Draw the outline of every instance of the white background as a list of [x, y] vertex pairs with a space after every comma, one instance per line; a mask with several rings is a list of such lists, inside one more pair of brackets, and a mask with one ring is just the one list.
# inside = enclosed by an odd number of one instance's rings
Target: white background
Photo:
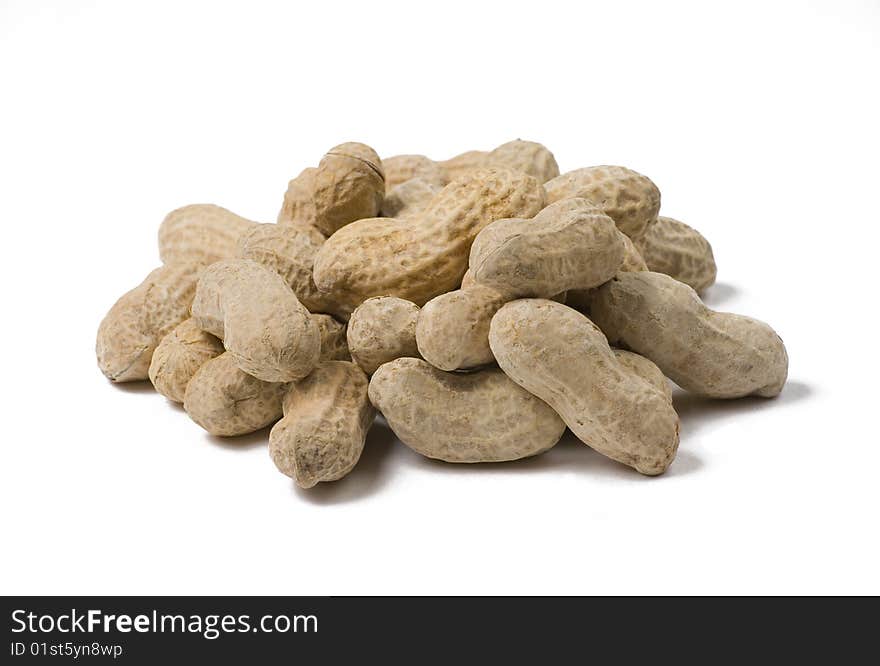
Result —
[[[876, 2], [669, 3], [471, 2], [246, 3], [2, 2], [0, 10], [0, 219], [2, 227], [2, 425], [0, 591], [7, 594], [716, 593], [880, 593], [878, 530], [877, 252], [880, 199], [880, 5]], [[376, 425], [359, 466], [341, 482], [302, 492], [276, 470], [266, 452], [266, 433], [225, 442], [209, 436], [146, 385], [112, 386], [95, 367], [94, 338], [99, 321], [115, 299], [158, 264], [155, 231], [166, 212], [186, 203], [215, 202], [253, 219], [273, 222], [288, 180], [343, 140], [365, 141], [385, 156], [412, 151], [443, 159], [466, 149], [488, 149], [519, 136], [551, 147], [563, 170], [597, 164], [624, 164], [650, 176], [663, 192], [663, 212], [695, 225], [712, 241], [720, 271], [708, 304], [765, 319], [783, 336], [791, 359], [790, 381], [779, 399], [714, 402], [676, 396], [683, 431], [679, 457], [664, 477], [649, 479], [608, 461], [569, 437], [540, 458], [505, 465], [455, 466], [422, 459]]]

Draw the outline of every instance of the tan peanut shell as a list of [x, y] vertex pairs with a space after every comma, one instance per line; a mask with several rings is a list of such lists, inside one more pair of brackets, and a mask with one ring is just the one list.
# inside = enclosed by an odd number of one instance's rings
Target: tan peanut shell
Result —
[[753, 394], [764, 397], [773, 397], [781, 391], [787, 377], [788, 359], [783, 342], [771, 327], [755, 319], [735, 314], [715, 312], [704, 305], [693, 289], [669, 276], [654, 272], [621, 273], [596, 291], [593, 298], [591, 316], [611, 342], [647, 357], [680, 387], [694, 394], [716, 398], [735, 398]]
[[516, 383], [551, 406], [580, 440], [602, 454], [648, 475], [662, 474], [674, 458], [679, 443], [679, 420], [671, 404], [662, 392], [618, 361], [601, 332], [587, 317], [566, 306], [545, 299], [521, 299], [509, 303], [501, 308], [492, 320], [489, 338], [491, 348], [500, 367]]
[[571, 198], [583, 198], [593, 203], [614, 220], [620, 230], [632, 239], [640, 237], [656, 219], [660, 208], [660, 192], [654, 183], [646, 177], [636, 172], [621, 166], [598, 166], [578, 169], [561, 175], [545, 183], [548, 204]]
[[650, 360], [636, 353], [621, 349], [612, 349], [613, 352], [618, 361], [632, 372], [655, 387], [672, 403], [672, 389], [669, 381], [659, 368]]
[[[426, 303], [419, 315], [416, 331], [416, 340], [421, 356], [437, 368], [448, 371], [470, 369], [494, 362], [494, 357], [489, 346], [488, 337], [491, 319], [501, 306], [513, 298], [508, 294], [503, 294], [492, 288], [477, 284], [470, 279], [468, 270], [461, 288], [436, 297]], [[569, 292], [561, 292], [550, 299], [565, 304]]]
[[439, 192], [421, 215], [403, 220], [383, 218], [366, 219], [350, 224], [328, 239], [317, 255], [314, 266], [314, 277], [317, 287], [338, 301], [353, 306], [373, 296], [389, 295], [407, 299], [421, 306], [430, 298], [458, 287], [466, 269], [470, 246], [479, 231], [494, 220], [510, 217], [532, 217], [543, 207], [543, 189], [534, 178], [520, 173], [495, 168], [476, 171], [451, 183]]
[[164, 337], [154, 351], [149, 369], [149, 378], [158, 393], [175, 402], [182, 403], [187, 385], [201, 365], [224, 352], [223, 344], [218, 338], [201, 330], [190, 317], [183, 321]]
[[384, 416], [392, 430], [402, 442], [424, 456], [449, 462], [467, 463], [508, 461], [539, 454], [553, 447], [564, 432], [565, 424], [549, 406], [512, 382], [497, 367], [464, 374], [442, 372], [421, 359], [401, 358], [381, 366], [371, 378], [369, 389], [370, 400]]
[[208, 264], [221, 260], [235, 257], [240, 237], [259, 223], [244, 218], [222, 207], [211, 204], [193, 204], [175, 210], [168, 214], [159, 227], [158, 238], [160, 258], [164, 264], [184, 262], [201, 262]]
[[[624, 258], [618, 272], [646, 271], [649, 269], [633, 241], [627, 236], [619, 231], [619, 237], [624, 245]], [[566, 291], [566, 298], [563, 302], [573, 308], [583, 313], [588, 314], [592, 298], [595, 288], [591, 289], [574, 289]]]
[[467, 175], [476, 170], [486, 168], [486, 163], [487, 151], [472, 150], [462, 153], [451, 158], [437, 163], [448, 182], [455, 180]]
[[147, 379], [152, 355], [159, 342], [175, 327], [189, 317], [189, 311], [196, 289], [196, 284], [205, 266], [200, 263], [173, 263], [153, 270], [142, 283], [119, 298], [99, 325], [96, 342], [96, 354], [99, 367], [107, 378], [116, 382], [134, 381]]
[[479, 151], [469, 151], [437, 164], [449, 182], [477, 169], [492, 167], [503, 168], [528, 174], [534, 177], [541, 184], [559, 176], [559, 169], [554, 156], [546, 147], [539, 143], [517, 139], [501, 145], [489, 152]]
[[302, 225], [314, 227], [317, 216], [314, 196], [316, 167], [307, 167], [297, 177], [289, 181], [287, 190], [284, 197], [281, 209], [278, 214], [276, 221], [279, 226], [291, 226]]
[[324, 236], [313, 227], [305, 224], [288, 225], [272, 224], [262, 224], [254, 227], [240, 238], [238, 257], [252, 260], [278, 273], [293, 291], [299, 300], [310, 312], [334, 314], [341, 319], [347, 319], [351, 309], [336, 302], [326, 294], [319, 291], [315, 285], [312, 272], [315, 258], [325, 240]]
[[471, 368], [495, 362], [488, 341], [489, 327], [492, 317], [509, 298], [492, 288], [475, 284], [468, 287], [448, 292], [428, 301], [419, 314], [415, 331], [418, 350], [422, 357], [438, 369], [449, 371]]
[[657, 222], [649, 226], [647, 232], [637, 240], [636, 245], [644, 259], [649, 270], [666, 274], [690, 286], [699, 292], [714, 284], [717, 271], [711, 245], [699, 232], [687, 225], [672, 218], [659, 216]]
[[368, 399], [368, 380], [363, 371], [355, 363], [343, 361], [325, 361], [318, 365], [308, 377], [289, 386], [283, 400], [283, 418], [271, 429], [269, 449], [272, 460], [281, 472], [293, 478], [300, 487], [309, 488], [321, 482], [338, 480], [348, 474], [357, 463], [364, 447], [367, 432], [375, 417], [375, 410]]
[[398, 218], [411, 217], [424, 211], [442, 187], [433, 184], [420, 178], [414, 178], [398, 185], [387, 193], [382, 206], [382, 216]]
[[477, 283], [514, 296], [549, 297], [569, 289], [588, 289], [606, 282], [617, 272], [623, 262], [625, 249], [614, 221], [586, 200], [574, 198], [561, 201], [547, 207], [532, 219], [503, 219], [486, 226], [477, 236], [470, 250], [469, 269]]
[[351, 142], [335, 146], [322, 159], [314, 175], [315, 226], [324, 234], [329, 236], [353, 221], [377, 216], [380, 210], [385, 191], [385, 183], [381, 160], [374, 150], [364, 144]]
[[352, 358], [368, 375], [374, 373], [378, 367], [385, 363], [400, 357], [418, 357], [419, 353], [416, 342], [416, 326], [420, 310], [415, 304], [404, 299], [393, 297], [375, 297], [366, 300], [355, 309], [348, 323], [347, 334], [348, 348]]
[[440, 166], [435, 162], [424, 155], [410, 154], [398, 155], [382, 159], [382, 164], [385, 176], [386, 194], [390, 193], [393, 189], [405, 182], [415, 179], [419, 179], [440, 189], [447, 184], [448, 180]]
[[489, 152], [486, 158], [487, 166], [501, 167], [526, 173], [534, 177], [542, 184], [555, 178], [560, 174], [558, 166], [554, 156], [546, 147], [539, 143], [517, 139], [501, 145]]
[[195, 422], [211, 434], [219, 436], [235, 436], [250, 433], [272, 424], [282, 417], [282, 400], [287, 384], [265, 382], [240, 370], [235, 359], [229, 352], [225, 352], [201, 365], [187, 385], [184, 397], [184, 409]]
[[232, 356], [243, 371], [267, 382], [285, 382], [297, 380], [308, 374], [318, 362], [320, 353], [320, 336], [317, 326], [286, 283], [277, 273], [253, 261], [242, 259], [234, 259], [215, 263], [208, 267], [200, 278], [192, 306], [192, 316], [199, 327], [223, 340], [225, 348]]
[[320, 339], [320, 361], [335, 360], [342, 360], [347, 361], [351, 360], [347, 344], [347, 326], [328, 314], [313, 314], [312, 318], [318, 328]]
[[468, 268], [462, 278], [460, 288], [463, 289], [467, 288], [476, 284], [475, 280], [474, 280], [472, 272]]

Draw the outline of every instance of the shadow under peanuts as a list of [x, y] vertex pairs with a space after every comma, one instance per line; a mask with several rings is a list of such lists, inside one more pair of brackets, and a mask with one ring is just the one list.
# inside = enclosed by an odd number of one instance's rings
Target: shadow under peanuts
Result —
[[721, 282], [716, 282], [705, 290], [700, 294], [701, 300], [709, 307], [715, 309], [734, 299], [741, 294], [741, 290], [737, 287], [729, 283]]
[[717, 399], [695, 396], [676, 388], [673, 395], [674, 407], [680, 418], [682, 439], [717, 421], [767, 409], [778, 409], [783, 406], [807, 400], [816, 393], [808, 384], [795, 380], [787, 382], [780, 394], [774, 398], [765, 398], [753, 396], [733, 399]]
[[376, 492], [386, 485], [390, 478], [387, 467], [392, 451], [395, 446], [395, 436], [383, 419], [377, 418], [367, 435], [364, 449], [358, 462], [352, 471], [340, 480], [329, 482], [321, 482], [312, 488], [302, 489], [291, 480], [291, 487], [299, 497], [314, 504], [329, 505], [359, 500]]
[[261, 446], [268, 447], [269, 435], [272, 426], [268, 426], [259, 430], [249, 433], [241, 435], [228, 437], [213, 435], [205, 433], [205, 438], [212, 444], [221, 448], [232, 450], [240, 450], [256, 448]]

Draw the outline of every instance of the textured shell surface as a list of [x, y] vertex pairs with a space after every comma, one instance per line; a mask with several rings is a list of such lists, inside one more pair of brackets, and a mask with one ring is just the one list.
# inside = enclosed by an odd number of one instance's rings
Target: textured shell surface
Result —
[[468, 174], [475, 170], [484, 168], [488, 166], [487, 160], [488, 152], [477, 150], [471, 150], [457, 155], [449, 159], [437, 163], [448, 182], [450, 182]]
[[370, 380], [369, 397], [383, 415], [392, 430], [403, 443], [424, 456], [449, 462], [467, 463], [508, 461], [540, 454], [556, 444], [564, 432], [565, 425], [556, 413], [546, 404], [511, 381], [496, 367], [468, 373], [448, 373], [435, 368], [422, 359], [401, 358], [381, 366]]
[[438, 369], [449, 371], [472, 368], [495, 362], [488, 341], [489, 328], [492, 317], [509, 298], [494, 289], [480, 285], [474, 285], [437, 296], [426, 303], [419, 314], [416, 330], [416, 340], [421, 356]]
[[319, 291], [315, 285], [313, 277], [313, 267], [315, 258], [325, 240], [324, 236], [312, 226], [303, 224], [294, 225], [260, 224], [244, 234], [240, 240], [238, 257], [254, 261], [278, 273], [293, 291], [299, 300], [310, 312], [332, 314], [346, 320], [350, 313], [350, 308], [337, 303], [326, 294]]
[[540, 143], [518, 139], [501, 145], [489, 152], [486, 158], [487, 164], [524, 172], [536, 178], [540, 183], [544, 183], [560, 175], [559, 168], [552, 152]]
[[658, 367], [650, 360], [636, 353], [621, 349], [612, 349], [613, 352], [618, 361], [632, 372], [654, 386], [661, 391], [670, 403], [672, 403], [672, 387], [670, 382]]
[[348, 474], [357, 463], [363, 450], [367, 433], [375, 417], [375, 411], [368, 397], [368, 380], [362, 369], [352, 362], [340, 361], [325, 361], [318, 365], [308, 377], [289, 386], [283, 401], [284, 418], [275, 425], [270, 433], [269, 451], [272, 459], [281, 472], [293, 478], [300, 487], [309, 488], [318, 483], [337, 480]]
[[387, 192], [382, 208], [382, 216], [400, 218], [409, 217], [420, 214], [430, 203], [442, 187], [431, 183], [421, 178], [414, 178], [400, 184]]
[[186, 262], [165, 265], [152, 271], [141, 284], [120, 297], [112, 307], [99, 325], [96, 341], [96, 354], [99, 367], [105, 376], [112, 381], [123, 382], [148, 379], [152, 355], [159, 342], [175, 327], [188, 317], [199, 277], [205, 264]]
[[649, 358], [671, 379], [682, 388], [694, 394], [716, 398], [734, 398], [749, 395], [772, 397], [780, 392], [787, 378], [788, 356], [782, 340], [770, 326], [757, 320], [737, 314], [715, 312], [704, 305], [692, 288], [667, 275], [654, 272], [620, 273], [595, 292], [591, 309], [592, 317], [611, 342]]
[[351, 361], [347, 343], [347, 325], [327, 314], [313, 314], [312, 318], [318, 327], [321, 343], [321, 352], [320, 361], [335, 360]]
[[277, 224], [284, 226], [301, 224], [310, 226], [314, 226], [316, 219], [316, 211], [314, 199], [316, 167], [307, 167], [297, 177], [289, 181], [282, 205], [276, 220]]
[[711, 245], [698, 231], [687, 225], [672, 218], [659, 216], [657, 220], [636, 243], [639, 250], [649, 270], [668, 275], [688, 285], [699, 292], [714, 284], [717, 272], [716, 265]]
[[197, 370], [207, 361], [221, 354], [224, 350], [222, 342], [214, 336], [200, 329], [191, 318], [188, 318], [163, 337], [153, 354], [149, 370], [149, 378], [158, 393], [175, 402], [183, 403], [186, 387]]
[[241, 371], [231, 353], [226, 352], [204, 363], [196, 372], [188, 383], [184, 397], [184, 409], [194, 422], [215, 436], [236, 436], [254, 432], [275, 422], [282, 417], [282, 400], [287, 384], [265, 382]]
[[217, 205], [209, 204], [193, 204], [176, 209], [167, 215], [159, 227], [158, 238], [160, 257], [163, 263], [200, 262], [208, 264], [221, 260], [235, 257], [240, 237], [245, 233], [258, 224]]
[[403, 220], [380, 218], [359, 220], [347, 226], [328, 239], [317, 255], [314, 267], [314, 277], [317, 287], [339, 301], [355, 306], [370, 297], [387, 295], [401, 297], [422, 306], [429, 299], [458, 287], [467, 268], [468, 252], [475, 236], [489, 223], [507, 217], [533, 217], [543, 206], [543, 189], [535, 179], [525, 174], [493, 168], [475, 171], [451, 183], [438, 193], [421, 215]]
[[[618, 272], [648, 271], [648, 267], [638, 250], [634, 242], [627, 236], [618, 230], [618, 235], [624, 246], [624, 258]], [[563, 302], [573, 308], [585, 314], [589, 315], [590, 306], [595, 288], [589, 289], [572, 289], [567, 291], [565, 300]]]
[[323, 157], [314, 175], [314, 193], [315, 219], [313, 225], [328, 237], [352, 221], [378, 216], [386, 189], [381, 159], [373, 149], [361, 143], [349, 142], [334, 147]]
[[624, 258], [625, 248], [613, 220], [587, 200], [575, 198], [551, 204], [532, 219], [503, 219], [486, 226], [476, 238], [470, 250], [469, 268], [476, 282], [514, 296], [530, 296], [548, 298], [569, 289], [588, 289], [606, 282], [619, 270]]
[[521, 299], [509, 303], [501, 308], [492, 320], [489, 339], [491, 348], [499, 365], [512, 380], [551, 406], [580, 440], [603, 455], [634, 468], [643, 474], [654, 475], [663, 473], [674, 459], [679, 440], [679, 420], [671, 404], [662, 392], [618, 361], [601, 332], [587, 317], [566, 306], [545, 299]]
[[439, 165], [425, 155], [411, 154], [405, 154], [382, 158], [382, 164], [385, 176], [386, 193], [390, 193], [395, 188], [403, 183], [415, 179], [421, 180], [440, 189], [449, 182]]
[[297, 380], [307, 375], [318, 362], [320, 353], [320, 336], [318, 328], [307, 309], [302, 306], [291, 289], [277, 273], [251, 260], [236, 259], [215, 263], [208, 267], [199, 280], [192, 306], [192, 316], [199, 327], [222, 339], [226, 350], [231, 353], [243, 371], [267, 382], [285, 382]]
[[375, 297], [366, 300], [354, 310], [348, 324], [347, 337], [349, 351], [353, 360], [368, 374], [374, 373], [378, 367], [385, 363], [400, 357], [419, 357], [416, 339], [416, 327], [420, 311], [419, 307], [410, 301], [394, 297]]
[[575, 197], [589, 200], [615, 221], [619, 229], [629, 237], [635, 239], [642, 235], [656, 219], [660, 208], [660, 191], [649, 178], [622, 166], [596, 166], [574, 170], [561, 175], [545, 183], [547, 202], [551, 203]]

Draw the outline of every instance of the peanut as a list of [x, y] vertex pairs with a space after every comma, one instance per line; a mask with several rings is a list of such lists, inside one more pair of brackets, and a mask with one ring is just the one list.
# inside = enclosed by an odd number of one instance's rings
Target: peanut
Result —
[[591, 313], [594, 320], [612, 342], [649, 358], [680, 387], [694, 394], [716, 398], [735, 398], [753, 394], [764, 397], [773, 397], [781, 391], [787, 377], [788, 357], [782, 340], [768, 324], [740, 315], [715, 312], [704, 305], [692, 288], [664, 274], [651, 272], [621, 273], [597, 290], [593, 298]]
[[250, 433], [272, 424], [282, 417], [282, 399], [287, 387], [285, 383], [271, 383], [260, 380], [242, 371], [231, 353], [225, 352], [202, 364], [187, 384], [183, 401], [185, 411], [197, 424], [213, 435], [228, 437]]
[[467, 269], [462, 279], [461, 283], [460, 288], [464, 289], [476, 284], [472, 273], [470, 269]]
[[495, 362], [488, 342], [489, 326], [492, 318], [497, 311], [509, 298], [494, 289], [477, 284], [468, 287], [448, 292], [428, 301], [419, 313], [415, 331], [415, 337], [420, 355], [438, 369], [449, 371], [471, 368]]
[[311, 224], [326, 236], [330, 236], [344, 226], [358, 219], [374, 217], [379, 213], [385, 191], [385, 183], [381, 160], [372, 148], [364, 144], [351, 142], [338, 145], [328, 151], [315, 170], [306, 170], [290, 183], [277, 221], [282, 225], [300, 223]]
[[669, 381], [659, 368], [652, 361], [638, 354], [626, 350], [618, 349], [612, 349], [613, 352], [618, 362], [659, 390], [671, 404], [672, 402], [672, 389]]
[[224, 350], [222, 342], [214, 336], [203, 331], [190, 318], [185, 320], [164, 337], [154, 351], [149, 369], [149, 378], [156, 390], [171, 401], [183, 403], [187, 384], [199, 368], [207, 361], [221, 354]]
[[688, 285], [699, 293], [715, 283], [717, 270], [711, 245], [699, 232], [685, 224], [672, 218], [659, 216], [657, 222], [649, 226], [647, 232], [637, 240], [636, 244], [649, 270], [666, 274]]
[[349, 142], [332, 148], [321, 161], [315, 174], [315, 187], [316, 227], [328, 236], [353, 221], [378, 215], [385, 192], [385, 183], [381, 160], [374, 150], [365, 144]]
[[211, 263], [236, 256], [237, 246], [240, 237], [258, 224], [235, 214], [224, 208], [211, 204], [193, 204], [174, 210], [166, 216], [159, 228], [158, 237], [160, 257], [163, 263], [196, 262]]
[[423, 155], [411, 155], [398, 155], [382, 159], [382, 164], [385, 175], [386, 194], [390, 194], [393, 189], [406, 182], [415, 179], [419, 179], [440, 189], [449, 182], [441, 168], [436, 162]]
[[223, 340], [225, 348], [243, 371], [267, 382], [286, 382], [300, 379], [309, 373], [317, 363], [320, 355], [320, 337], [317, 325], [287, 285], [278, 274], [255, 262], [243, 259], [235, 259], [215, 263], [207, 268], [199, 280], [192, 306], [192, 316], [199, 327]]
[[430, 203], [433, 198], [442, 188], [420, 178], [414, 178], [398, 185], [387, 193], [382, 208], [382, 216], [399, 218], [410, 217], [420, 214]]
[[188, 262], [165, 265], [152, 271], [141, 284], [120, 297], [101, 322], [97, 333], [96, 354], [99, 367], [105, 376], [112, 381], [123, 382], [148, 379], [151, 359], [156, 346], [175, 327], [189, 317], [189, 311], [196, 289], [197, 280], [204, 269], [204, 264]]
[[498, 169], [486, 169], [476, 171], [451, 183], [438, 193], [421, 215], [403, 220], [383, 218], [365, 219], [350, 224], [329, 238], [318, 253], [314, 265], [314, 279], [318, 289], [329, 294], [337, 301], [354, 307], [372, 296], [390, 295], [410, 300], [418, 305], [459, 285], [467, 267], [467, 256], [474, 238], [484, 226], [497, 219], [508, 217], [532, 217], [543, 207], [543, 190], [536, 180], [524, 174]]
[[327, 237], [353, 221], [378, 215], [385, 195], [385, 175], [382, 169], [382, 161], [373, 149], [362, 143], [344, 143], [330, 149], [322, 159], [317, 169], [306, 169], [288, 183], [281, 210], [278, 214], [278, 223], [283, 226], [301, 224], [312, 225]]
[[491, 223], [478, 234], [471, 248], [469, 267], [476, 282], [512, 296], [530, 296], [547, 298], [569, 289], [588, 289], [606, 282], [619, 270], [624, 258], [624, 245], [613, 220], [584, 199], [567, 199], [547, 207], [532, 219], [504, 219]]
[[401, 358], [381, 366], [372, 377], [369, 386], [369, 398], [384, 416], [391, 429], [403, 443], [424, 456], [449, 462], [471, 463], [508, 461], [539, 454], [553, 447], [564, 433], [565, 425], [549, 406], [512, 382], [497, 367], [466, 374], [446, 373], [419, 359]]
[[354, 310], [348, 324], [347, 337], [348, 348], [352, 358], [368, 375], [374, 373], [378, 367], [385, 363], [400, 357], [418, 357], [419, 353], [416, 342], [416, 323], [419, 316], [419, 307], [409, 301], [394, 297], [375, 297], [366, 300]]
[[262, 224], [256, 226], [241, 237], [238, 252], [240, 258], [252, 260], [278, 273], [293, 291], [299, 300], [310, 312], [332, 314], [344, 320], [350, 315], [351, 309], [336, 302], [326, 294], [319, 291], [315, 285], [312, 272], [315, 258], [325, 240], [324, 236], [313, 227], [305, 224], [288, 225], [272, 224]]
[[476, 170], [481, 169], [486, 167], [486, 159], [488, 152], [474, 150], [462, 153], [451, 158], [437, 163], [448, 182], [452, 181], [467, 175]]
[[557, 163], [552, 153], [540, 143], [518, 140], [505, 143], [488, 153], [486, 160], [488, 166], [501, 167], [523, 172], [534, 177], [542, 184], [555, 178], [560, 174]]
[[276, 224], [259, 224], [212, 204], [187, 205], [168, 214], [159, 228], [159, 251], [164, 265], [116, 302], [99, 326], [96, 346], [99, 368], [114, 382], [149, 378], [159, 393], [182, 405], [194, 422], [216, 436], [237, 436], [271, 426], [269, 453], [277, 468], [305, 489], [346, 476], [358, 462], [378, 408], [400, 441], [424, 456], [450, 462], [501, 462], [540, 454], [555, 445], [567, 426], [587, 446], [646, 475], [662, 474], [674, 460], [679, 442], [679, 421], [672, 399], [673, 381], [690, 392], [714, 398], [778, 395], [787, 379], [788, 357], [780, 337], [764, 322], [708, 309], [693, 290], [711, 286], [717, 273], [711, 245], [697, 231], [669, 217], [659, 217], [661, 194], [651, 179], [622, 166], [596, 166], [560, 174], [554, 155], [542, 144], [516, 139], [488, 151], [471, 151], [437, 163], [423, 155], [397, 155], [383, 160], [365, 143], [341, 143], [289, 182]]
[[289, 386], [283, 400], [283, 418], [271, 429], [269, 451], [272, 459], [279, 470], [294, 479], [300, 487], [309, 488], [321, 482], [338, 480], [348, 474], [356, 464], [364, 447], [367, 432], [375, 417], [375, 411], [368, 398], [368, 380], [363, 371], [354, 363], [342, 361], [327, 361], [320, 363], [308, 377]]
[[587, 318], [569, 307], [544, 299], [521, 299], [505, 304], [492, 319], [489, 338], [491, 348], [500, 367], [516, 383], [551, 406], [580, 440], [603, 455], [634, 468], [643, 474], [654, 475], [664, 472], [675, 456], [679, 439], [679, 420], [671, 404], [661, 391], [619, 362], [599, 329]]
[[450, 181], [477, 169], [491, 167], [503, 168], [528, 174], [537, 179], [539, 183], [544, 183], [559, 176], [559, 169], [553, 154], [545, 147], [539, 143], [517, 139], [501, 145], [489, 152], [479, 151], [468, 151], [438, 164], [441, 170]]
[[[647, 271], [649, 269], [633, 241], [627, 236], [619, 231], [619, 237], [624, 245], [624, 255], [623, 262], [619, 268], [619, 272]], [[566, 292], [566, 297], [563, 302], [573, 308], [585, 314], [589, 314], [590, 305], [595, 288], [591, 289], [573, 289]]]
[[[489, 345], [488, 338], [491, 319], [503, 304], [511, 300], [511, 296], [471, 281], [467, 272], [461, 289], [448, 292], [427, 302], [420, 312], [416, 328], [416, 341], [422, 357], [437, 368], [448, 371], [469, 369], [495, 362]], [[565, 304], [568, 292], [562, 292], [550, 299]]]
[[596, 166], [570, 171], [545, 183], [548, 204], [571, 198], [584, 198], [594, 204], [615, 221], [621, 231], [633, 239], [639, 238], [656, 219], [660, 208], [660, 193], [655, 184], [648, 178], [629, 169], [619, 166]]
[[328, 314], [313, 314], [312, 318], [318, 328], [320, 339], [320, 360], [342, 360], [347, 361], [351, 360], [347, 344], [347, 326]]
[[281, 209], [277, 215], [276, 222], [279, 226], [296, 226], [301, 225], [314, 228], [317, 216], [314, 198], [316, 167], [308, 167], [288, 183]]

